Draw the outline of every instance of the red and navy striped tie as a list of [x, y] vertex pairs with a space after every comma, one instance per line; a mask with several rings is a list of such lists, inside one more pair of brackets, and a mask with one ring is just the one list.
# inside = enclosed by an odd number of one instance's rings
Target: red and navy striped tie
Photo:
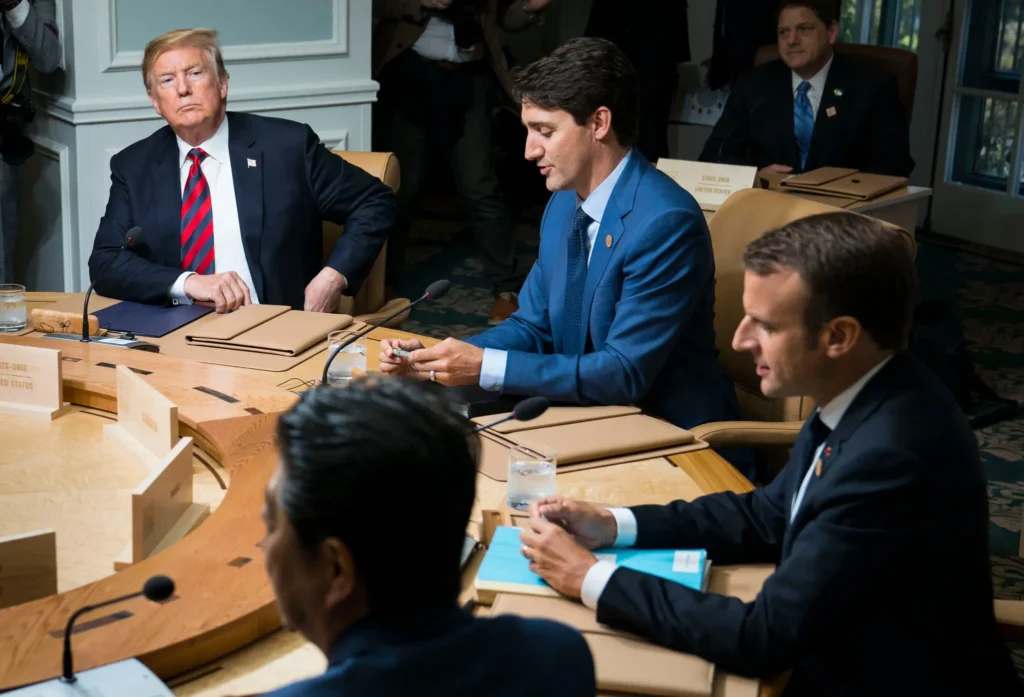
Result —
[[202, 161], [209, 155], [200, 148], [194, 148], [186, 155], [192, 162], [182, 197], [181, 218], [181, 269], [202, 274], [215, 273], [215, 258], [212, 209], [208, 183], [200, 166]]

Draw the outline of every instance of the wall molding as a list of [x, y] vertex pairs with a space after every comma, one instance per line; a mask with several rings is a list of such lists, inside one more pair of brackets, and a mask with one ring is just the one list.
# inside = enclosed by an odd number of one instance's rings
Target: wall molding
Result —
[[[333, 0], [332, 10], [333, 16], [332, 38], [327, 40], [222, 46], [222, 52], [225, 63], [261, 62], [268, 59], [290, 59], [344, 56], [348, 55], [348, 0]], [[121, 51], [117, 45], [117, 0], [107, 0], [108, 22], [102, 25], [99, 43], [108, 46], [108, 64], [102, 68], [102, 72], [107, 73], [139, 70], [143, 59], [144, 51]]]
[[[368, 104], [375, 102], [379, 85], [375, 80], [355, 80], [324, 84], [291, 85], [242, 90], [236, 93], [229, 92], [228, 106], [231, 111], [273, 111]], [[126, 98], [104, 99], [76, 99], [37, 90], [33, 93], [42, 101], [41, 107], [49, 116], [73, 125], [81, 125], [159, 119], [145, 93]]]
[[58, 163], [60, 184], [60, 201], [64, 291], [76, 290], [79, 277], [77, 260], [78, 252], [76, 245], [77, 240], [73, 228], [73, 212], [71, 208], [71, 193], [72, 185], [69, 146], [58, 142], [44, 136], [30, 134], [29, 138], [35, 145], [37, 151], [44, 157]]
[[318, 131], [317, 134], [321, 141], [328, 150], [348, 151], [349, 131], [345, 129], [330, 130]]

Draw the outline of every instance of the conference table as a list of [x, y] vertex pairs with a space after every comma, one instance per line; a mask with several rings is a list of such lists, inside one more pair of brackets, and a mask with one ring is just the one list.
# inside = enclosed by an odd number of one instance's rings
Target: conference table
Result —
[[[168, 603], [152, 603], [138, 597], [112, 609], [73, 636], [75, 667], [80, 671], [135, 656], [168, 683], [177, 696], [253, 695], [323, 671], [325, 659], [298, 635], [283, 631], [263, 565], [261, 512], [265, 486], [278, 464], [273, 435], [278, 414], [295, 404], [298, 392], [319, 380], [326, 351], [283, 373], [226, 367], [160, 354], [43, 338], [36, 332], [20, 336], [0, 335], [0, 343], [60, 349], [64, 398], [73, 410], [51, 422], [0, 415], [0, 439], [16, 446], [0, 450], [0, 466], [9, 473], [32, 453], [40, 454], [20, 478], [0, 477], [0, 537], [37, 528], [39, 499], [60, 515], [45, 514], [57, 532], [59, 592], [41, 599], [0, 610], [0, 691], [60, 675], [61, 631], [69, 615], [80, 607], [138, 591], [147, 578], [160, 573], [175, 579], [176, 592]], [[109, 455], [90, 456], [106, 447], [98, 433], [117, 411], [117, 366], [125, 365], [177, 405], [180, 436], [194, 438], [196, 497], [210, 504], [212, 512], [195, 530], [161, 552], [114, 573], [109, 552], [129, 537], [116, 501], [144, 475], [126, 470]], [[720, 491], [748, 492], [752, 485], [713, 450], [703, 450], [557, 475], [560, 495], [616, 506], [668, 502]], [[482, 511], [503, 509], [507, 485], [480, 474], [469, 532], [480, 540]], [[377, 369], [376, 342], [389, 337], [414, 337], [397, 329], [378, 329], [369, 334], [368, 371]], [[29, 309], [50, 307], [76, 297], [58, 293], [29, 293]], [[408, 517], [410, 530], [431, 524], [429, 507], [416, 511], [381, 511]], [[476, 552], [464, 572], [463, 601], [473, 596], [472, 582], [482, 554]], [[80, 470], [63, 478], [50, 478], [44, 470], [72, 459]], [[782, 681], [761, 684], [762, 697], [779, 693]], [[437, 340], [417, 336], [427, 345]]]

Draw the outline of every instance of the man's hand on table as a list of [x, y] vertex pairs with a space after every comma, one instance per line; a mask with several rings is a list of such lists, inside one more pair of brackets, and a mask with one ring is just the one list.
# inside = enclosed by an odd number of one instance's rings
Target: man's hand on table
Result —
[[204, 275], [196, 273], [189, 275], [185, 280], [183, 288], [185, 293], [193, 302], [206, 303], [213, 303], [218, 313], [223, 313], [235, 310], [242, 306], [251, 304], [250, 290], [245, 283], [236, 272], [231, 271], [226, 273]]
[[[467, 343], [448, 338], [436, 345], [425, 349], [420, 342], [413, 340], [384, 340], [381, 345], [380, 359], [382, 372], [433, 380], [447, 386], [466, 386], [475, 385], [479, 383], [484, 350]], [[395, 356], [392, 350], [396, 347], [411, 352], [411, 356], [405, 357]]]
[[[616, 533], [616, 523], [612, 514], [592, 506], [555, 497], [548, 497], [530, 505], [529, 529], [524, 529], [520, 535], [522, 554], [531, 562], [529, 568], [557, 591], [571, 598], [580, 598], [584, 581], [588, 572], [599, 560], [588, 550], [613, 545]], [[544, 518], [549, 512], [551, 516], [550, 521]]]

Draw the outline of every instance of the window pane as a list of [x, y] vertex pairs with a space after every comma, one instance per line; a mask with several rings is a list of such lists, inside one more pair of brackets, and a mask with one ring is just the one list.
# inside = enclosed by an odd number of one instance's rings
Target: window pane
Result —
[[858, 32], [858, 14], [861, 10], [859, 0], [843, 0], [840, 13], [840, 41], [844, 43], [860, 43], [860, 38]]
[[961, 83], [964, 86], [1016, 95], [1019, 90], [1022, 59], [1024, 55], [1024, 39], [1022, 35], [1024, 15], [1024, 0], [972, 1], [968, 25], [967, 43], [963, 56]]
[[998, 72], [1016, 73], [1020, 72], [1021, 24], [1021, 0], [1002, 0], [1000, 23], [998, 30], [998, 45], [993, 57], [994, 61], [993, 69]]
[[897, 21], [894, 45], [898, 47], [917, 52], [920, 26], [920, 18], [921, 0], [900, 0], [900, 7]]
[[1001, 99], [961, 96], [959, 106], [959, 117], [955, 143], [953, 181], [998, 190], [1005, 190], [1015, 150], [1019, 105], [1015, 102]]

